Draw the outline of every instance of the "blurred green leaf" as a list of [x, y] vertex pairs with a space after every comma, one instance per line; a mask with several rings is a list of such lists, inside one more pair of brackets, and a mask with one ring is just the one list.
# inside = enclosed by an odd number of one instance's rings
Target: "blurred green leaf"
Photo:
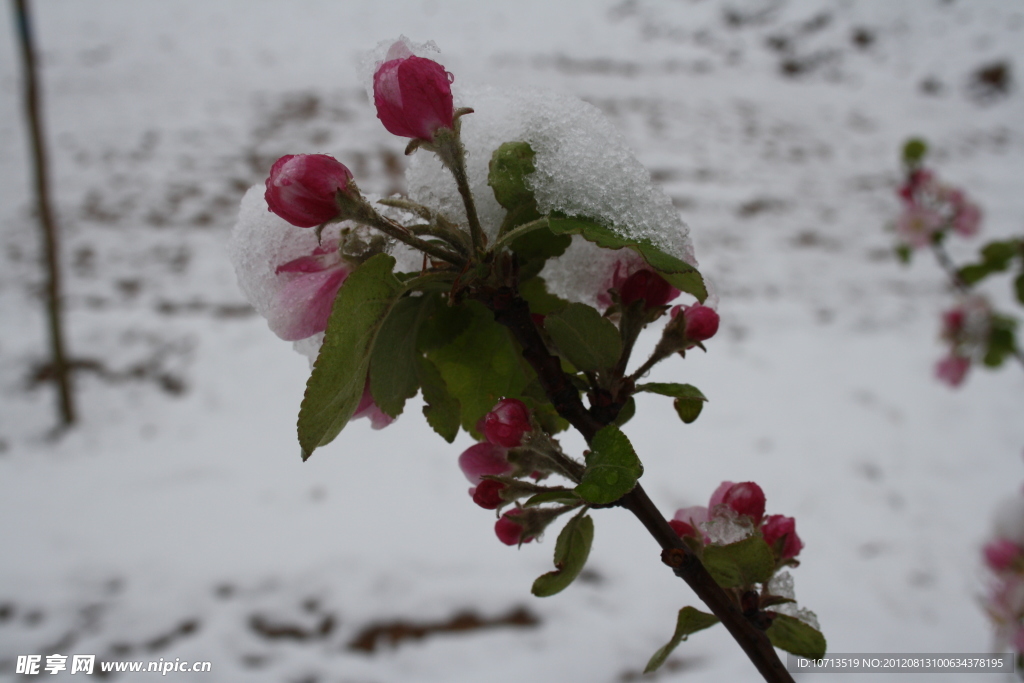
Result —
[[687, 640], [688, 636], [699, 631], [710, 627], [718, 623], [719, 619], [712, 614], [702, 612], [692, 607], [688, 606], [681, 609], [678, 614], [676, 628], [670, 641], [656, 651], [647, 664], [644, 670], [645, 674], [654, 672], [664, 663], [675, 648], [683, 641]]
[[381, 410], [392, 417], [396, 417], [403, 411], [406, 400], [416, 395], [420, 385], [417, 374], [417, 358], [419, 354], [416, 347], [418, 329], [422, 319], [426, 297], [420, 296], [410, 296], [398, 300], [381, 327], [372, 351], [369, 372], [371, 391], [374, 401]]

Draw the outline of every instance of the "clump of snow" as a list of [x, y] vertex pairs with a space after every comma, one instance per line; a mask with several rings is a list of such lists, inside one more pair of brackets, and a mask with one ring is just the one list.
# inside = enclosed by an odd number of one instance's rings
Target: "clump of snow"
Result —
[[738, 514], [731, 509], [724, 505], [719, 505], [711, 511], [712, 515], [708, 521], [700, 525], [702, 530], [714, 545], [726, 545], [744, 540], [752, 535], [754, 530], [749, 517]]
[[[240, 289], [259, 314], [269, 320], [274, 314], [274, 306], [287, 281], [275, 273], [280, 265], [309, 254], [318, 246], [315, 230], [295, 227], [269, 211], [264, 195], [265, 188], [261, 185], [253, 185], [242, 198], [238, 219], [227, 244], [229, 256], [234, 267]], [[337, 239], [340, 232], [340, 225], [332, 225], [323, 231], [323, 240]]]
[[[772, 595], [795, 600], [794, 580], [789, 571], [778, 572], [768, 583], [768, 592]], [[795, 603], [784, 603], [773, 607], [774, 611], [798, 619], [820, 631], [820, 626], [816, 614], [807, 608], [801, 608]]]
[[[467, 151], [467, 171], [481, 221], [487, 234], [495, 236], [505, 214], [486, 182], [492, 153], [504, 142], [519, 141], [529, 142], [535, 153], [535, 171], [528, 179], [542, 213], [554, 211], [616, 225], [627, 236], [648, 240], [672, 255], [696, 265], [688, 230], [668, 196], [653, 184], [649, 174], [615, 128], [597, 108], [573, 96], [539, 88], [496, 89], [492, 88], [454, 89], [458, 105], [473, 107], [474, 113], [462, 117], [462, 139]], [[602, 250], [577, 237], [564, 255], [550, 262], [543, 274], [553, 292], [572, 299], [593, 301], [620, 253]], [[422, 151], [413, 155], [406, 175], [411, 199], [442, 211], [452, 221], [465, 226], [465, 211], [454, 181], [436, 156]]]
[[795, 599], [794, 584], [794, 579], [789, 571], [783, 571], [776, 574], [768, 583], [768, 592], [772, 595], [789, 599]]

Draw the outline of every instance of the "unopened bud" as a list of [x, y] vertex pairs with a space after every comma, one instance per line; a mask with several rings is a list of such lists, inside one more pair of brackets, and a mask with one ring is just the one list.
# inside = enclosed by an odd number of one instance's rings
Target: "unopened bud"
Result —
[[270, 210], [292, 225], [304, 228], [314, 227], [338, 218], [341, 213], [336, 199], [339, 192], [346, 193], [353, 176], [347, 167], [328, 155], [313, 154], [309, 155], [286, 155], [274, 163], [266, 183], [265, 199]]

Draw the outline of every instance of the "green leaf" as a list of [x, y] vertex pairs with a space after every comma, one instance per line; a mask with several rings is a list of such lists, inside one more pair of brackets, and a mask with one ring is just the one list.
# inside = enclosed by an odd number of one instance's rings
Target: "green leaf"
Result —
[[636, 410], [636, 403], [634, 398], [630, 396], [626, 403], [622, 407], [612, 424], [620, 428], [631, 420], [635, 416]]
[[370, 385], [373, 398], [378, 407], [392, 417], [396, 417], [403, 411], [406, 400], [416, 395], [420, 385], [417, 375], [416, 365], [419, 354], [416, 347], [418, 329], [421, 322], [426, 298], [421, 296], [411, 296], [400, 299], [395, 305], [381, 327], [374, 345], [370, 361]]
[[667, 659], [674, 649], [683, 641], [687, 640], [689, 635], [710, 627], [718, 623], [719, 619], [712, 614], [702, 612], [692, 607], [688, 606], [681, 609], [678, 614], [676, 628], [670, 641], [656, 651], [647, 664], [643, 673], [651, 673], [658, 669]]
[[421, 325], [417, 342], [419, 350], [428, 352], [449, 344], [467, 329], [475, 317], [473, 311], [465, 306], [449, 306], [446, 301], [437, 296], [432, 296], [426, 305], [430, 307], [426, 318]]
[[646, 392], [677, 398], [698, 400], [699, 401], [707, 401], [707, 399], [700, 390], [694, 386], [689, 384], [669, 383], [645, 383], [636, 386], [636, 390]]
[[811, 659], [820, 659], [826, 653], [826, 640], [821, 632], [797, 618], [782, 614], [777, 614], [770, 627], [766, 630], [766, 634], [773, 645], [789, 653]]
[[603, 248], [612, 249], [630, 248], [643, 257], [648, 264], [676, 288], [691, 294], [702, 302], [707, 298], [707, 291], [702, 278], [695, 268], [678, 258], [666, 253], [647, 239], [627, 236], [614, 226], [610, 227], [588, 218], [571, 217], [553, 211], [548, 217], [549, 227], [555, 235], [579, 235]]
[[602, 316], [596, 309], [581, 303], [570, 303], [562, 311], [549, 315], [545, 318], [544, 325], [560, 353], [580, 371], [595, 371], [611, 368], [617, 363], [621, 352], [621, 338], [618, 330], [612, 322]]
[[1016, 349], [1015, 330], [1015, 321], [1011, 318], [998, 315], [993, 315], [990, 323], [991, 327], [989, 332], [985, 354], [982, 362], [989, 367], [998, 367], [1009, 357], [1014, 354]]
[[900, 244], [895, 248], [895, 252], [898, 259], [902, 264], [909, 264], [911, 260], [913, 251], [909, 245], [904, 244]]
[[637, 391], [643, 391], [671, 397], [675, 397], [674, 407], [681, 420], [687, 424], [694, 422], [702, 411], [704, 404], [707, 400], [700, 390], [690, 384], [662, 383], [648, 383], [636, 386]]
[[499, 146], [492, 155], [489, 165], [488, 184], [492, 188], [495, 198], [501, 206], [509, 210], [524, 204], [535, 204], [533, 191], [527, 185], [526, 176], [535, 172], [534, 159], [535, 153], [527, 142], [506, 142]]
[[770, 580], [775, 570], [775, 561], [771, 549], [758, 533], [743, 540], [727, 545], [709, 545], [705, 547], [702, 560], [705, 567], [719, 585], [725, 588], [744, 587]]
[[580, 503], [580, 497], [574, 490], [556, 490], [554, 491], [545, 491], [534, 495], [523, 503], [523, 507], [532, 507], [548, 503], [559, 503], [572, 505]]
[[458, 400], [450, 395], [444, 380], [436, 366], [430, 360], [420, 355], [417, 359], [416, 369], [418, 380], [422, 387], [425, 404], [423, 408], [424, 415], [432, 429], [448, 442], [453, 442], [458, 433], [460, 425], [461, 407]]
[[323, 345], [307, 384], [298, 419], [298, 434], [303, 460], [307, 459], [317, 447], [327, 444], [337, 436], [352, 416], [364, 392], [370, 358], [378, 332], [404, 290], [393, 273], [395, 259], [386, 254], [377, 254], [358, 266], [349, 276], [336, 297], [329, 320]]
[[581, 498], [592, 504], [605, 504], [614, 502], [634, 488], [637, 480], [643, 473], [642, 465], [626, 435], [614, 425], [609, 425], [597, 432], [586, 455], [586, 467], [581, 480], [575, 489]]
[[1016, 277], [1014, 283], [1015, 285], [1016, 295], [1018, 302], [1024, 305], [1024, 272]]
[[908, 165], [914, 166], [920, 163], [927, 153], [928, 149], [927, 143], [922, 138], [910, 138], [904, 145], [902, 152], [903, 161]]
[[470, 314], [469, 325], [448, 344], [428, 351], [427, 356], [437, 367], [450, 394], [459, 401], [461, 408], [461, 425], [472, 434], [476, 433], [476, 425], [499, 400], [506, 397], [518, 398], [530, 379], [517, 351], [505, 328], [494, 321], [493, 316], [481, 303], [471, 301], [462, 305]]
[[531, 313], [545, 316], [563, 310], [569, 302], [548, 292], [545, 281], [539, 277], [533, 277], [521, 284], [519, 288], [520, 296], [528, 302]]
[[582, 570], [588, 558], [594, 536], [594, 527], [592, 519], [581, 512], [572, 518], [562, 530], [556, 542], [554, 554], [554, 561], [556, 569], [537, 578], [532, 587], [532, 593], [539, 597], [547, 597], [558, 593], [570, 585], [577, 577]]
[[692, 399], [677, 399], [672, 403], [675, 409], [682, 422], [689, 424], [693, 423], [699, 416], [703, 409], [704, 401]]
[[994, 241], [985, 245], [980, 251], [985, 263], [991, 271], [998, 272], [1006, 270], [1011, 260], [1020, 253], [1020, 243], [1016, 240], [1008, 240], [1004, 241]]
[[958, 276], [966, 285], [973, 285], [982, 280], [993, 272], [987, 263], [980, 263], [976, 264], [969, 264], [960, 268], [958, 272]]

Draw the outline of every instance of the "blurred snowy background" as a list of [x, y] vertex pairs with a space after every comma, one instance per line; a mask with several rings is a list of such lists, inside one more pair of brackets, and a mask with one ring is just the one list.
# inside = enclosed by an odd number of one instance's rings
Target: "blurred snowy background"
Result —
[[[462, 84], [537, 84], [571, 92], [599, 106], [623, 132], [689, 223], [701, 268], [718, 286], [723, 329], [704, 354], [665, 364], [660, 379], [696, 383], [711, 400], [695, 425], [679, 425], [668, 400], [642, 399], [642, 415], [626, 427], [646, 465], [645, 487], [664, 512], [703, 502], [722, 479], [759, 481], [768, 495], [768, 512], [795, 516], [806, 547], [795, 575], [798, 601], [817, 613], [832, 652], [987, 652], [993, 636], [977, 601], [985, 586], [978, 555], [995, 503], [1024, 482], [1024, 373], [1014, 364], [997, 373], [974, 371], [958, 392], [933, 380], [940, 311], [952, 304], [938, 269], [924, 258], [909, 269], [896, 264], [884, 226], [895, 214], [899, 147], [910, 134], [928, 137], [941, 178], [964, 187], [985, 210], [984, 238], [1024, 230], [1024, 2], [1001, 0], [940, 1], [678, 0], [463, 2], [408, 0], [377, 2], [202, 0], [47, 0], [34, 3], [58, 216], [63, 233], [71, 355], [77, 360], [81, 426], [53, 440], [54, 396], [38, 375], [46, 356], [38, 240], [27, 179], [27, 145], [11, 11], [0, 13], [0, 677], [12, 678], [17, 654], [95, 654], [100, 660], [210, 660], [212, 673], [171, 675], [176, 680], [361, 683], [411, 681], [636, 681], [649, 655], [670, 637], [677, 609], [697, 600], [658, 560], [658, 548], [628, 513], [601, 510], [586, 579], [548, 600], [529, 596], [531, 581], [550, 567], [554, 537], [515, 551], [494, 539], [491, 514], [472, 505], [455, 461], [468, 439], [449, 446], [430, 432], [415, 405], [382, 433], [361, 420], [303, 465], [293, 428], [308, 371], [306, 360], [271, 334], [238, 292], [223, 246], [242, 195], [282, 153], [329, 152], [352, 168], [364, 190], [386, 193], [403, 189], [403, 143], [380, 127], [354, 69], [359, 53], [398, 35], [438, 42], [445, 65]], [[755, 681], [756, 673], [720, 626], [684, 642], [655, 680]], [[856, 675], [822, 674], [797, 677], [839, 683]], [[1010, 299], [1004, 280], [990, 291], [999, 303]], [[957, 256], [973, 255], [977, 245], [959, 242]]]

